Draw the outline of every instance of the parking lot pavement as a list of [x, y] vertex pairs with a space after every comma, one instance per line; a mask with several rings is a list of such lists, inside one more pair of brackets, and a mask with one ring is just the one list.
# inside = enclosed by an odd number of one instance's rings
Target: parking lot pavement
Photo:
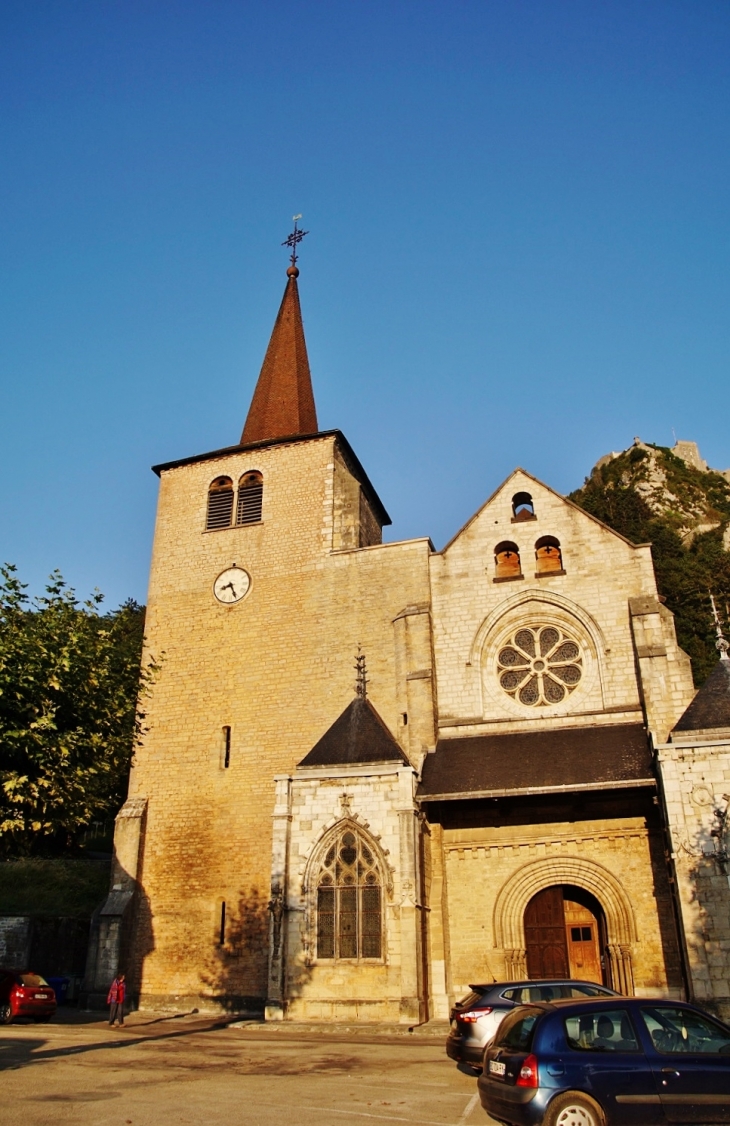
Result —
[[491, 1121], [480, 1108], [474, 1077], [461, 1073], [445, 1055], [442, 1039], [433, 1037], [378, 1036], [377, 1031], [297, 1030], [292, 1025], [272, 1033], [267, 1027], [241, 1026], [194, 1016], [142, 1021], [139, 1017], [120, 1029], [98, 1020], [40, 1025], [18, 1024], [0, 1028], [0, 1069], [2, 1073], [1, 1126], [143, 1126], [271, 1126], [272, 1116], [290, 1126], [373, 1126], [398, 1123], [420, 1126], [489, 1126]]

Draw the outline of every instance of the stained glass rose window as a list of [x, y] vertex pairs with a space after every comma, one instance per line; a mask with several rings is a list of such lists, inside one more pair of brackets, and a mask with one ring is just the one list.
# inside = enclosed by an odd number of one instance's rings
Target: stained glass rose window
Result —
[[555, 626], [532, 626], [519, 628], [498, 653], [498, 674], [501, 687], [514, 699], [527, 706], [546, 706], [560, 703], [578, 686], [583, 674], [581, 650], [577, 642]]

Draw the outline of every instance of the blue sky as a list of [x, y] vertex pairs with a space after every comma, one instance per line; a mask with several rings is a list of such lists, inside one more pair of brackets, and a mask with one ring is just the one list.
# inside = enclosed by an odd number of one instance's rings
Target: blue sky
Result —
[[16, 563], [34, 593], [56, 566], [83, 596], [98, 586], [111, 606], [131, 595], [144, 602], [157, 488], [150, 464], [237, 442], [285, 283], [286, 253], [280, 246], [297, 211], [305, 214], [300, 289], [320, 426], [344, 430], [394, 519], [389, 539], [430, 534], [439, 548], [518, 463], [564, 493], [579, 485], [600, 455], [642, 439], [672, 445], [673, 436], [695, 439], [712, 466], [728, 467], [730, 4], [708, 0], [450, 0], [104, 1], [5, 0], [0, 9], [0, 241], [0, 558]]

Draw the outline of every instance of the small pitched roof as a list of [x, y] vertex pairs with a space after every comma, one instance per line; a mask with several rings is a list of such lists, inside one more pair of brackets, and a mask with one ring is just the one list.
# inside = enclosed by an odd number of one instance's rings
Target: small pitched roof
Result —
[[390, 761], [408, 764], [408, 760], [388, 728], [368, 699], [356, 696], [333, 724], [299, 764], [299, 766], [324, 766], [365, 764]]
[[288, 280], [240, 440], [242, 445], [295, 435], [317, 433], [318, 426], [302, 320], [297, 283], [298, 269], [294, 265], [288, 269]]
[[687, 732], [714, 729], [730, 728], [730, 659], [721, 659], [717, 663], [713, 671], [675, 726], [674, 731]]

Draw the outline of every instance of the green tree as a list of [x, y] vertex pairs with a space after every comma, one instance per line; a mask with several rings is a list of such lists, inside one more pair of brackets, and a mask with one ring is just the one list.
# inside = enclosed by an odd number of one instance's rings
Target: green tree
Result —
[[145, 610], [131, 599], [113, 612], [100, 614], [103, 596], [97, 592], [82, 604], [57, 571], [51, 576], [44, 595], [30, 602], [13, 566], [0, 567], [0, 853], [11, 855], [62, 851], [77, 846], [82, 833], [94, 822], [111, 820], [124, 800], [133, 752], [144, 729], [144, 699], [149, 692], [156, 667], [151, 659], [140, 672]]
[[[703, 684], [717, 661], [709, 595], [713, 593], [720, 609], [726, 616], [730, 598], [730, 552], [723, 549], [723, 532], [730, 516], [730, 488], [719, 474], [701, 472], [686, 466], [668, 450], [657, 447], [672, 495], [684, 504], [683, 510], [658, 513], [652, 510], [634, 486], [643, 480], [647, 454], [643, 448], [634, 448], [597, 469], [580, 490], [570, 493], [570, 499], [634, 543], [650, 543], [659, 592], [674, 615], [678, 641], [691, 658], [695, 686]], [[720, 521], [716, 529], [697, 535], [690, 544], [684, 543], [677, 530], [687, 520], [686, 511], [692, 502], [705, 509], [709, 518]]]

